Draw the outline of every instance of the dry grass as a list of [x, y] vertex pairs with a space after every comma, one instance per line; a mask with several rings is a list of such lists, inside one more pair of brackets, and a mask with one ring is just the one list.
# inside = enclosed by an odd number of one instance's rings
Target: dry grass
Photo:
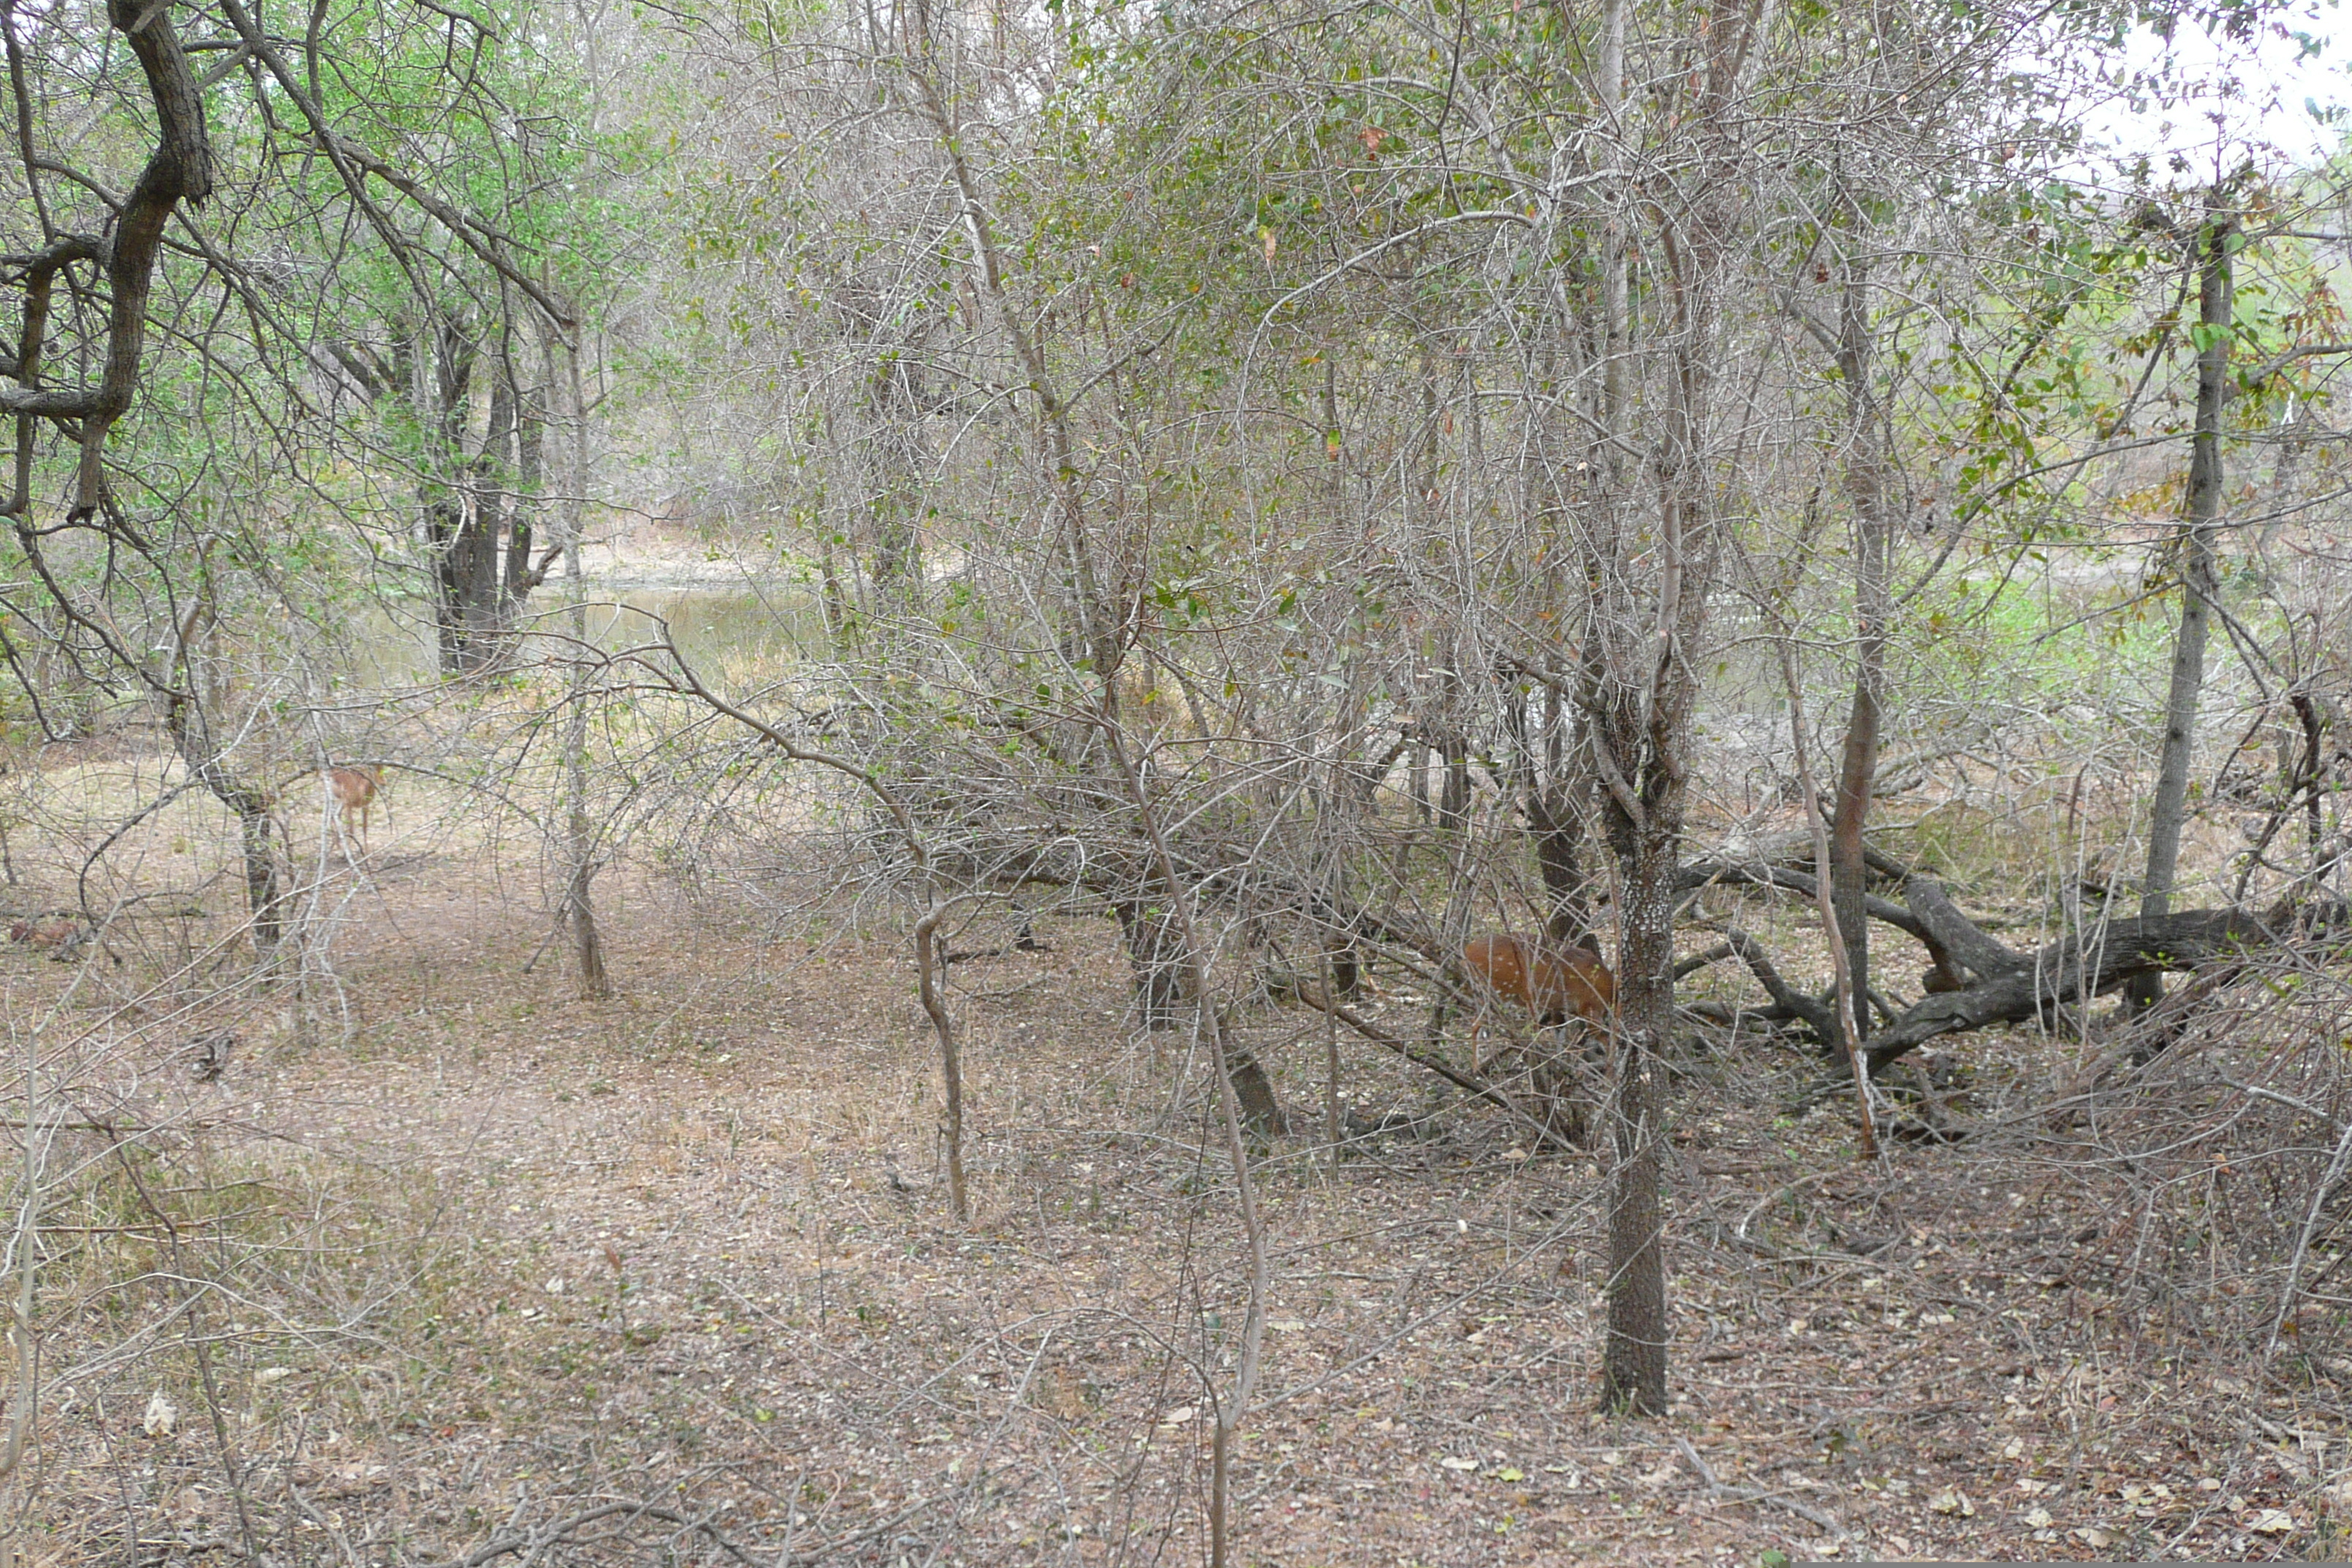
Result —
[[[954, 1004], [968, 1035], [975, 1223], [948, 1224], [936, 1160], [935, 1064], [897, 933], [832, 921], [756, 927], [736, 900], [631, 869], [604, 885], [619, 997], [581, 1004], [543, 960], [537, 886], [501, 876], [486, 831], [412, 784], [370, 862], [323, 883], [334, 983], [309, 994], [153, 980], [229, 923], [217, 826], [189, 805], [142, 829], [151, 889], [212, 910], [124, 921], [123, 965], [0, 951], [0, 999], [16, 1034], [76, 1067], [44, 1237], [40, 1449], [24, 1507], [36, 1562], [546, 1563], [1160, 1563], [1201, 1556], [1207, 1406], [1240, 1323], [1243, 1281], [1229, 1177], [1203, 1131], [1200, 1064], [1180, 1036], [1135, 1037], [1112, 925], [1072, 911], [1037, 921], [1049, 949], [959, 965]], [[2159, 1071], [2086, 1085], [2085, 1058], [2114, 1042], [1988, 1036], [1946, 1050], [1937, 1092], [1976, 1136], [1858, 1164], [1842, 1110], [1796, 1110], [1819, 1068], [1767, 1040], [1697, 1040], [1681, 1064], [1674, 1147], [1675, 1412], [1654, 1423], [1592, 1414], [1602, 1246], [1597, 1166], [1530, 1148], [1500, 1112], [1435, 1099], [1412, 1069], [1345, 1042], [1346, 1093], [1363, 1110], [1436, 1109], [1434, 1136], [1271, 1150], [1262, 1173], [1277, 1268], [1266, 1388], [1238, 1451], [1244, 1559], [1270, 1563], [1753, 1563], [1764, 1550], [1888, 1557], [2314, 1556], [2332, 1545], [2345, 1454], [2343, 1308], [2326, 1246], [2304, 1276], [2317, 1303], [2268, 1352], [2284, 1268], [2333, 1133], [2292, 1109], [2230, 1089], [2231, 1077], [2339, 1115], [2333, 980], [2320, 974], [2286, 996], [2252, 980], [2217, 995]], [[1320, 1018], [1262, 1009], [1242, 1022], [1293, 1104], [1320, 1104]], [[16, 843], [25, 909], [63, 900], [74, 839]], [[216, 1082], [190, 1079], [188, 1041], [224, 1026], [241, 1037]], [[129, 787], [120, 758], [50, 785], [100, 805]], [[1409, 984], [1388, 973], [1367, 1007], [1405, 1030], [1421, 1017]]]

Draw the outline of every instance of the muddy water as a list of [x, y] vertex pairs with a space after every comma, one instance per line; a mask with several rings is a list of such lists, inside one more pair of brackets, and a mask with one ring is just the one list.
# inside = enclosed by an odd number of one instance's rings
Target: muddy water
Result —
[[[589, 642], [610, 652], [657, 643], [664, 620], [681, 652], [707, 677], [720, 679], [766, 668], [798, 658], [820, 647], [824, 630], [815, 595], [796, 584], [643, 585], [591, 583], [580, 608]], [[354, 677], [362, 685], [392, 689], [430, 680], [436, 675], [436, 634], [429, 603], [416, 599], [370, 612], [372, 626], [359, 641]], [[540, 658], [555, 658], [573, 634], [573, 615], [558, 584], [531, 597], [527, 626]]]

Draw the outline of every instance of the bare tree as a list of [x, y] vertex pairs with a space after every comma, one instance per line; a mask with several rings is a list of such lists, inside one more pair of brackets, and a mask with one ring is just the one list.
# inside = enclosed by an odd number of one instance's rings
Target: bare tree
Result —
[[[2225, 489], [2221, 422], [2228, 395], [2230, 358], [2234, 335], [2231, 252], [2239, 228], [2223, 203], [2224, 192], [2214, 192], [2194, 238], [2200, 314], [2193, 336], [2198, 374], [2191, 461], [2186, 498], [2186, 517], [2178, 540], [2177, 570], [2181, 586], [2181, 607], [2165, 707], [2158, 776], [2150, 810], [2147, 855], [2140, 910], [2142, 921], [2160, 921], [2168, 912], [2178, 867], [2204, 669], [2208, 628], [2219, 591], [2214, 564], [2215, 536]], [[2133, 980], [2129, 994], [2134, 1006], [2150, 1006], [2163, 995], [2161, 974], [2154, 971]]]

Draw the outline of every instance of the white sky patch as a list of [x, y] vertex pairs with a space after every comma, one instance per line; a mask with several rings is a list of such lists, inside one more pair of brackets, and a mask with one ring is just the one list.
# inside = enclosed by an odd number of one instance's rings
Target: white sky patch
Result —
[[2107, 96], [2087, 107], [2082, 124], [2087, 136], [2128, 159], [2148, 154], [2156, 175], [2209, 179], [2232, 171], [2250, 155], [2260, 165], [2313, 165], [2339, 151], [2352, 124], [2352, 76], [2347, 78], [2345, 18], [2334, 4], [2305, 1], [2266, 15], [2245, 40], [2229, 38], [2183, 16], [2168, 41], [2145, 26], [2129, 33]]

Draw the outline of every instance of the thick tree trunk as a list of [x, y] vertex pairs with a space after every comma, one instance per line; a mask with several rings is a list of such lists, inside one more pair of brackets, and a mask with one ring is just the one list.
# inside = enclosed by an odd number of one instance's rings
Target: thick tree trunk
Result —
[[488, 423], [481, 450], [446, 500], [448, 542], [439, 563], [439, 620], [445, 673], [455, 674], [487, 668], [497, 662], [504, 651], [508, 608], [499, 578], [507, 528], [506, 509], [514, 416], [514, 396], [504, 376], [497, 376], [491, 389]]
[[[2211, 605], [2217, 595], [2212, 543], [2225, 482], [2219, 429], [2226, 398], [2233, 311], [2231, 243], [2235, 221], [2219, 211], [2219, 193], [2199, 238], [2200, 271], [2199, 383], [2185, 525], [2180, 541], [2181, 613], [2172, 663], [2158, 780], [2151, 810], [2147, 871], [2142, 889], [2142, 921], [2160, 920], [2167, 912], [2178, 866]], [[2135, 1010], [2149, 1006], [2163, 995], [2160, 973], [2151, 971], [2135, 978], [2128, 996]]]
[[527, 596], [542, 583], [562, 545], [551, 549], [534, 564], [535, 510], [542, 477], [543, 411], [519, 389], [510, 365], [494, 364], [488, 420], [480, 450], [470, 462], [462, 460], [478, 351], [460, 326], [443, 327], [432, 353], [434, 418], [442, 460], [451, 478], [425, 483], [419, 497], [430, 561], [441, 670], [447, 676], [493, 668], [511, 654]]
[[1606, 805], [1621, 876], [1621, 931], [1614, 1086], [1609, 1109], [1613, 1157], [1608, 1195], [1611, 1273], [1607, 1284], [1608, 1319], [1602, 1373], [1602, 1404], [1608, 1408], [1645, 1415], [1663, 1415], [1666, 1406], [1667, 1310], [1664, 1253], [1663, 1148], [1664, 1136], [1662, 1051], [1671, 1037], [1674, 1014], [1674, 914], [1677, 905], [1679, 814], [1671, 801], [1654, 797], [1643, 823], [1634, 823], [1613, 799]]
[[419, 424], [426, 432], [428, 461], [434, 468], [421, 478], [419, 501], [425, 536], [442, 673], [454, 675], [466, 668], [462, 613], [463, 585], [470, 577], [471, 542], [463, 459], [477, 353], [469, 335], [455, 323], [444, 322], [418, 329], [414, 362]]
[[1572, 747], [1567, 743], [1559, 683], [1547, 679], [1540, 682], [1545, 700], [1540, 726], [1533, 722], [1525, 694], [1516, 693], [1507, 700], [1505, 713], [1513, 750], [1507, 771], [1508, 787], [1517, 797], [1526, 818], [1543, 890], [1542, 907], [1546, 937], [1556, 945], [1592, 946], [1580, 851], [1589, 792], [1589, 779], [1570, 776], [1570, 766], [1584, 762], [1584, 736]]
[[1583, 824], [1568, 787], [1555, 783], [1549, 787], [1530, 790], [1524, 800], [1546, 899], [1546, 935], [1557, 945], [1591, 947], [1592, 938], [1580, 850]]
[[1284, 1120], [1267, 1075], [1250, 1051], [1231, 1038], [1220, 1019], [1210, 1020], [1214, 1038], [1219, 1042], [1225, 1075], [1236, 1096], [1243, 1122], [1261, 1138], [1283, 1131]]

